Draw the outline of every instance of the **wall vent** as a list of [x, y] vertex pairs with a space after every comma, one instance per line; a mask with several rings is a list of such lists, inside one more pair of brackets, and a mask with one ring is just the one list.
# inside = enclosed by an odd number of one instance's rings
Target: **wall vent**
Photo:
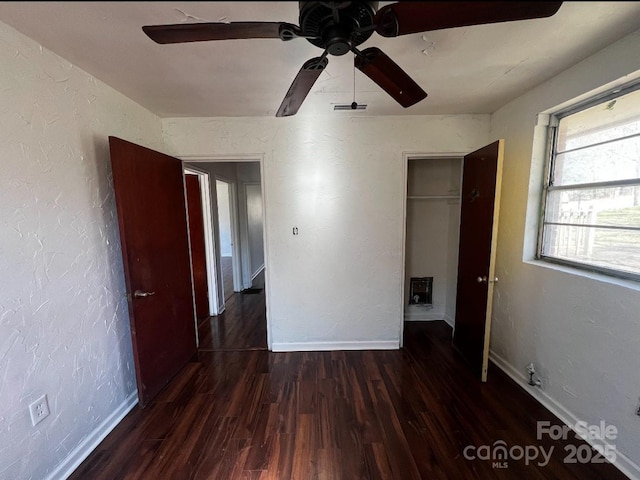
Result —
[[411, 277], [410, 284], [409, 305], [432, 305], [433, 277]]

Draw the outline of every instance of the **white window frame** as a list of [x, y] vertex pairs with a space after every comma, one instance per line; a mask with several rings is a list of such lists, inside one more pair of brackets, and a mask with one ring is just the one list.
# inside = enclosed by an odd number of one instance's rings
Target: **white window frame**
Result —
[[[557, 133], [560, 120], [594, 106], [614, 99], [640, 89], [640, 82], [636, 81], [632, 83], [612, 88], [592, 97], [551, 114], [547, 129], [547, 147], [539, 222], [536, 256], [538, 260], [611, 276], [640, 282], [640, 274], [633, 273], [550, 256], [543, 254], [544, 238], [544, 226], [553, 223], [546, 221], [546, 204], [548, 192], [561, 189], [572, 190], [605, 186], [640, 186], [640, 178], [615, 181], [608, 181], [560, 186], [553, 186], [554, 161], [556, 156]], [[626, 230], [640, 231], [640, 227], [625, 227]], [[614, 226], [602, 228], [619, 228]]]

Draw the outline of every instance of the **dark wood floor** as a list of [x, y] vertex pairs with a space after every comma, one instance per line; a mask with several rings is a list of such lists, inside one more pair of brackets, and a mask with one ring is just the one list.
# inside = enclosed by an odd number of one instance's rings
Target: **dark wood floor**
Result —
[[199, 351], [232, 351], [267, 350], [267, 335], [265, 313], [265, 296], [264, 291], [259, 294], [234, 293], [225, 303], [225, 310], [222, 314], [200, 320], [198, 328], [200, 342]]
[[[398, 480], [429, 479], [625, 479], [611, 464], [564, 464], [566, 443], [536, 439], [536, 421], [548, 420], [557, 425], [562, 424], [498, 369], [491, 367], [486, 385], [474, 379], [450, 346], [451, 328], [443, 322], [411, 322], [406, 325], [405, 349], [395, 351], [311, 352], [273, 353], [263, 350], [230, 351], [214, 347], [225, 343], [214, 338], [220, 331], [203, 322], [201, 337], [211, 337], [199, 352], [197, 361], [190, 362], [159, 397], [145, 409], [135, 408], [70, 477], [74, 479], [178, 479], [241, 480], [382, 479]], [[549, 464], [544, 467], [508, 459], [508, 469], [493, 468], [491, 460], [467, 460], [463, 454], [466, 446], [491, 446], [502, 439], [508, 448], [532, 446], [555, 447]], [[255, 323], [254, 316], [265, 315], [262, 295], [247, 295], [229, 305], [226, 314]], [[230, 313], [237, 308], [245, 313]]]

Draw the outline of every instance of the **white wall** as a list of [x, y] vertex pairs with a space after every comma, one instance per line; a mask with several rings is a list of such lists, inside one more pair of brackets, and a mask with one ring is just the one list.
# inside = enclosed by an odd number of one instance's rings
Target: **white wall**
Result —
[[[0, 24], [0, 218], [0, 479], [44, 479], [84, 441], [95, 441], [95, 430], [103, 423], [132, 405], [136, 388], [115, 203], [112, 189], [107, 136], [114, 135], [156, 149], [162, 149], [161, 124], [158, 118], [104, 84], [5, 25]], [[27, 405], [46, 392], [52, 415], [32, 428]]]
[[260, 163], [257, 161], [250, 161], [248, 162], [233, 162], [236, 166], [237, 172], [237, 178], [239, 183], [260, 183], [261, 179], [260, 167]]
[[500, 279], [495, 291], [491, 345], [493, 356], [516, 375], [525, 375], [525, 365], [534, 361], [543, 380], [542, 398], [567, 417], [597, 424], [602, 420], [617, 427], [620, 433], [614, 443], [619, 451], [640, 465], [640, 418], [634, 414], [640, 397], [640, 287], [636, 284], [612, 280], [596, 275], [582, 274], [531, 261], [534, 252], [544, 156], [542, 138], [533, 139], [537, 114], [624, 76], [640, 74], [640, 32], [636, 32], [569, 69], [500, 109], [491, 118], [491, 138], [505, 137], [505, 153], [497, 263], [497, 275]]
[[[162, 120], [168, 152], [178, 156], [263, 154], [265, 226], [267, 244], [266, 259], [267, 297], [272, 346], [277, 349], [356, 347], [398, 348], [402, 313], [402, 273], [403, 209], [405, 198], [403, 179], [403, 152], [459, 152], [471, 151], [489, 142], [487, 115], [385, 117], [377, 118], [347, 114], [321, 117], [197, 119], [177, 118]], [[293, 226], [298, 227], [299, 235], [292, 235]]]

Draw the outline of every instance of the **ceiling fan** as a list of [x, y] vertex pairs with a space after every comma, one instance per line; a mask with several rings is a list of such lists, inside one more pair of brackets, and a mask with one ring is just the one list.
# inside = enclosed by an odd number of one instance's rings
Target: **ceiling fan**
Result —
[[377, 47], [370, 47], [360, 51], [357, 47], [369, 39], [374, 32], [384, 37], [392, 37], [421, 32], [465, 26], [549, 17], [557, 13], [563, 1], [497, 1], [481, 2], [471, 1], [449, 2], [396, 2], [378, 9], [378, 2], [343, 1], [339, 2], [299, 1], [299, 25], [282, 22], [248, 22], [175, 24], [146, 26], [142, 27], [145, 34], [157, 43], [166, 44], [216, 40], [278, 38], [284, 41], [301, 38], [322, 49], [322, 54], [305, 62], [287, 92], [277, 112], [276, 117], [295, 115], [316, 81], [328, 64], [328, 55], [340, 56], [353, 51], [355, 66], [405, 108], [413, 105], [426, 98], [427, 94], [403, 69]]

